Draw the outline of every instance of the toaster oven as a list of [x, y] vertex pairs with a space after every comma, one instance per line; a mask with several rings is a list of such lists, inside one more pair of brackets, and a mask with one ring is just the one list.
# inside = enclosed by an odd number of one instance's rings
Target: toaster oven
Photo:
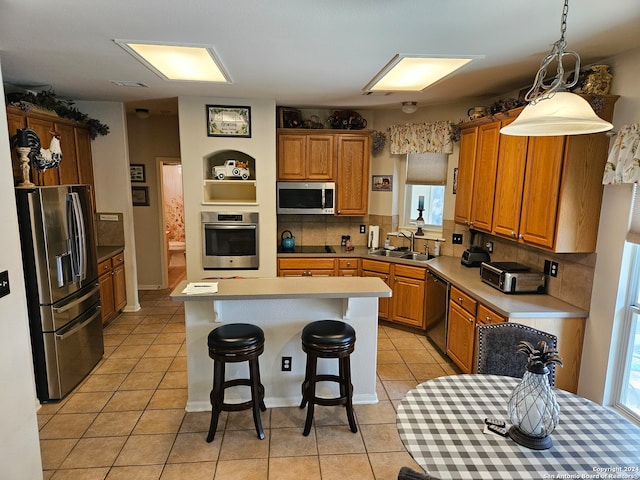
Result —
[[546, 287], [546, 276], [541, 272], [534, 271], [529, 267], [525, 265], [513, 262], [483, 262], [480, 266], [480, 275], [482, 281], [505, 293], [545, 293]]

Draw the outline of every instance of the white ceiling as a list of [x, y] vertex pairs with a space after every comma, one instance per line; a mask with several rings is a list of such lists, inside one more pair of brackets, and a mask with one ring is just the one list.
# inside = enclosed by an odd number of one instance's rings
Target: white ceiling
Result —
[[[133, 102], [129, 106], [143, 106], [146, 101], [188, 95], [239, 98], [268, 98], [285, 107], [397, 108], [402, 101], [416, 101], [420, 107], [472, 97], [502, 95], [530, 84], [542, 59], [559, 36], [563, 0], [268, 0], [185, 0], [178, 2], [163, 0], [2, 0], [0, 12], [0, 57], [5, 83], [30, 87], [45, 86], [54, 90], [58, 96], [72, 99]], [[640, 0], [572, 0], [569, 6], [566, 37], [568, 49], [578, 51], [585, 66], [640, 46]], [[113, 39], [212, 45], [234, 82], [230, 85], [163, 81], [116, 44]], [[364, 96], [361, 88], [396, 54], [484, 55], [454, 75], [419, 93], [394, 93], [388, 96]], [[110, 81], [144, 82], [149, 88], [119, 87]]]

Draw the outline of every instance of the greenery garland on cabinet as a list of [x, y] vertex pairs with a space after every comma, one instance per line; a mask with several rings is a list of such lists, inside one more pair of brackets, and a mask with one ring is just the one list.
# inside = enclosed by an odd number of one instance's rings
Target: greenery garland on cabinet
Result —
[[99, 135], [104, 136], [109, 133], [109, 127], [98, 120], [91, 118], [87, 115], [81, 112], [74, 106], [74, 102], [70, 100], [64, 100], [56, 98], [54, 91], [50, 90], [36, 93], [30, 92], [20, 92], [10, 93], [6, 95], [6, 102], [28, 112], [34, 107], [55, 112], [59, 117], [68, 119], [83, 123], [88, 126], [91, 139], [95, 139]]

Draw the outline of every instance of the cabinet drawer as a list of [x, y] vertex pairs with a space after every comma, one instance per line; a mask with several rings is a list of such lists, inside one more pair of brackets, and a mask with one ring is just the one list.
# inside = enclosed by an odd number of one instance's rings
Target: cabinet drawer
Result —
[[426, 268], [408, 266], [399, 264], [394, 264], [394, 276], [400, 276], [420, 280], [424, 280], [426, 277]]
[[111, 263], [111, 259], [108, 259], [103, 261], [98, 264], [98, 274], [101, 275], [107, 272], [111, 271], [112, 267]]
[[458, 305], [464, 309], [472, 315], [476, 316], [477, 305], [477, 301], [453, 286], [451, 286], [450, 301]]
[[487, 324], [498, 323], [507, 321], [507, 319], [501, 315], [493, 311], [481, 304], [479, 304], [477, 308], [477, 322], [480, 324]]
[[339, 260], [338, 258], [338, 263], [339, 269], [356, 269], [360, 266], [359, 265], [358, 259], [352, 259], [340, 258]]
[[388, 262], [375, 261], [375, 260], [362, 259], [362, 270], [364, 270], [382, 273], [389, 274], [390, 272], [390, 263]]
[[335, 258], [279, 258], [279, 269], [309, 269], [332, 270], [335, 264]]
[[111, 264], [112, 268], [113, 268], [120, 265], [124, 263], [124, 253], [119, 253], [111, 258]]

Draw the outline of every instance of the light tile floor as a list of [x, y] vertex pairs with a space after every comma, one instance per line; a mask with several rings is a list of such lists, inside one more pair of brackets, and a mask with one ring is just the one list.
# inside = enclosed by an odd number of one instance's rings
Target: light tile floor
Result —
[[318, 480], [394, 480], [403, 465], [420, 470], [401, 443], [395, 425], [395, 409], [407, 391], [427, 379], [459, 372], [422, 336], [386, 326], [379, 326], [377, 404], [354, 406], [359, 430], [355, 435], [349, 431], [343, 407], [316, 407], [313, 430], [308, 437], [302, 436], [305, 411], [296, 407], [268, 409], [262, 416], [265, 438], [262, 442], [256, 438], [250, 411], [222, 413], [215, 440], [209, 444], [205, 442], [210, 412], [184, 412], [187, 395], [184, 313], [182, 304], [170, 301], [168, 291], [140, 292], [141, 310], [134, 314], [124, 313], [105, 328], [105, 354], [103, 360], [75, 391], [61, 402], [43, 405], [38, 413], [44, 480], [202, 480], [284, 480], [293, 479]]

